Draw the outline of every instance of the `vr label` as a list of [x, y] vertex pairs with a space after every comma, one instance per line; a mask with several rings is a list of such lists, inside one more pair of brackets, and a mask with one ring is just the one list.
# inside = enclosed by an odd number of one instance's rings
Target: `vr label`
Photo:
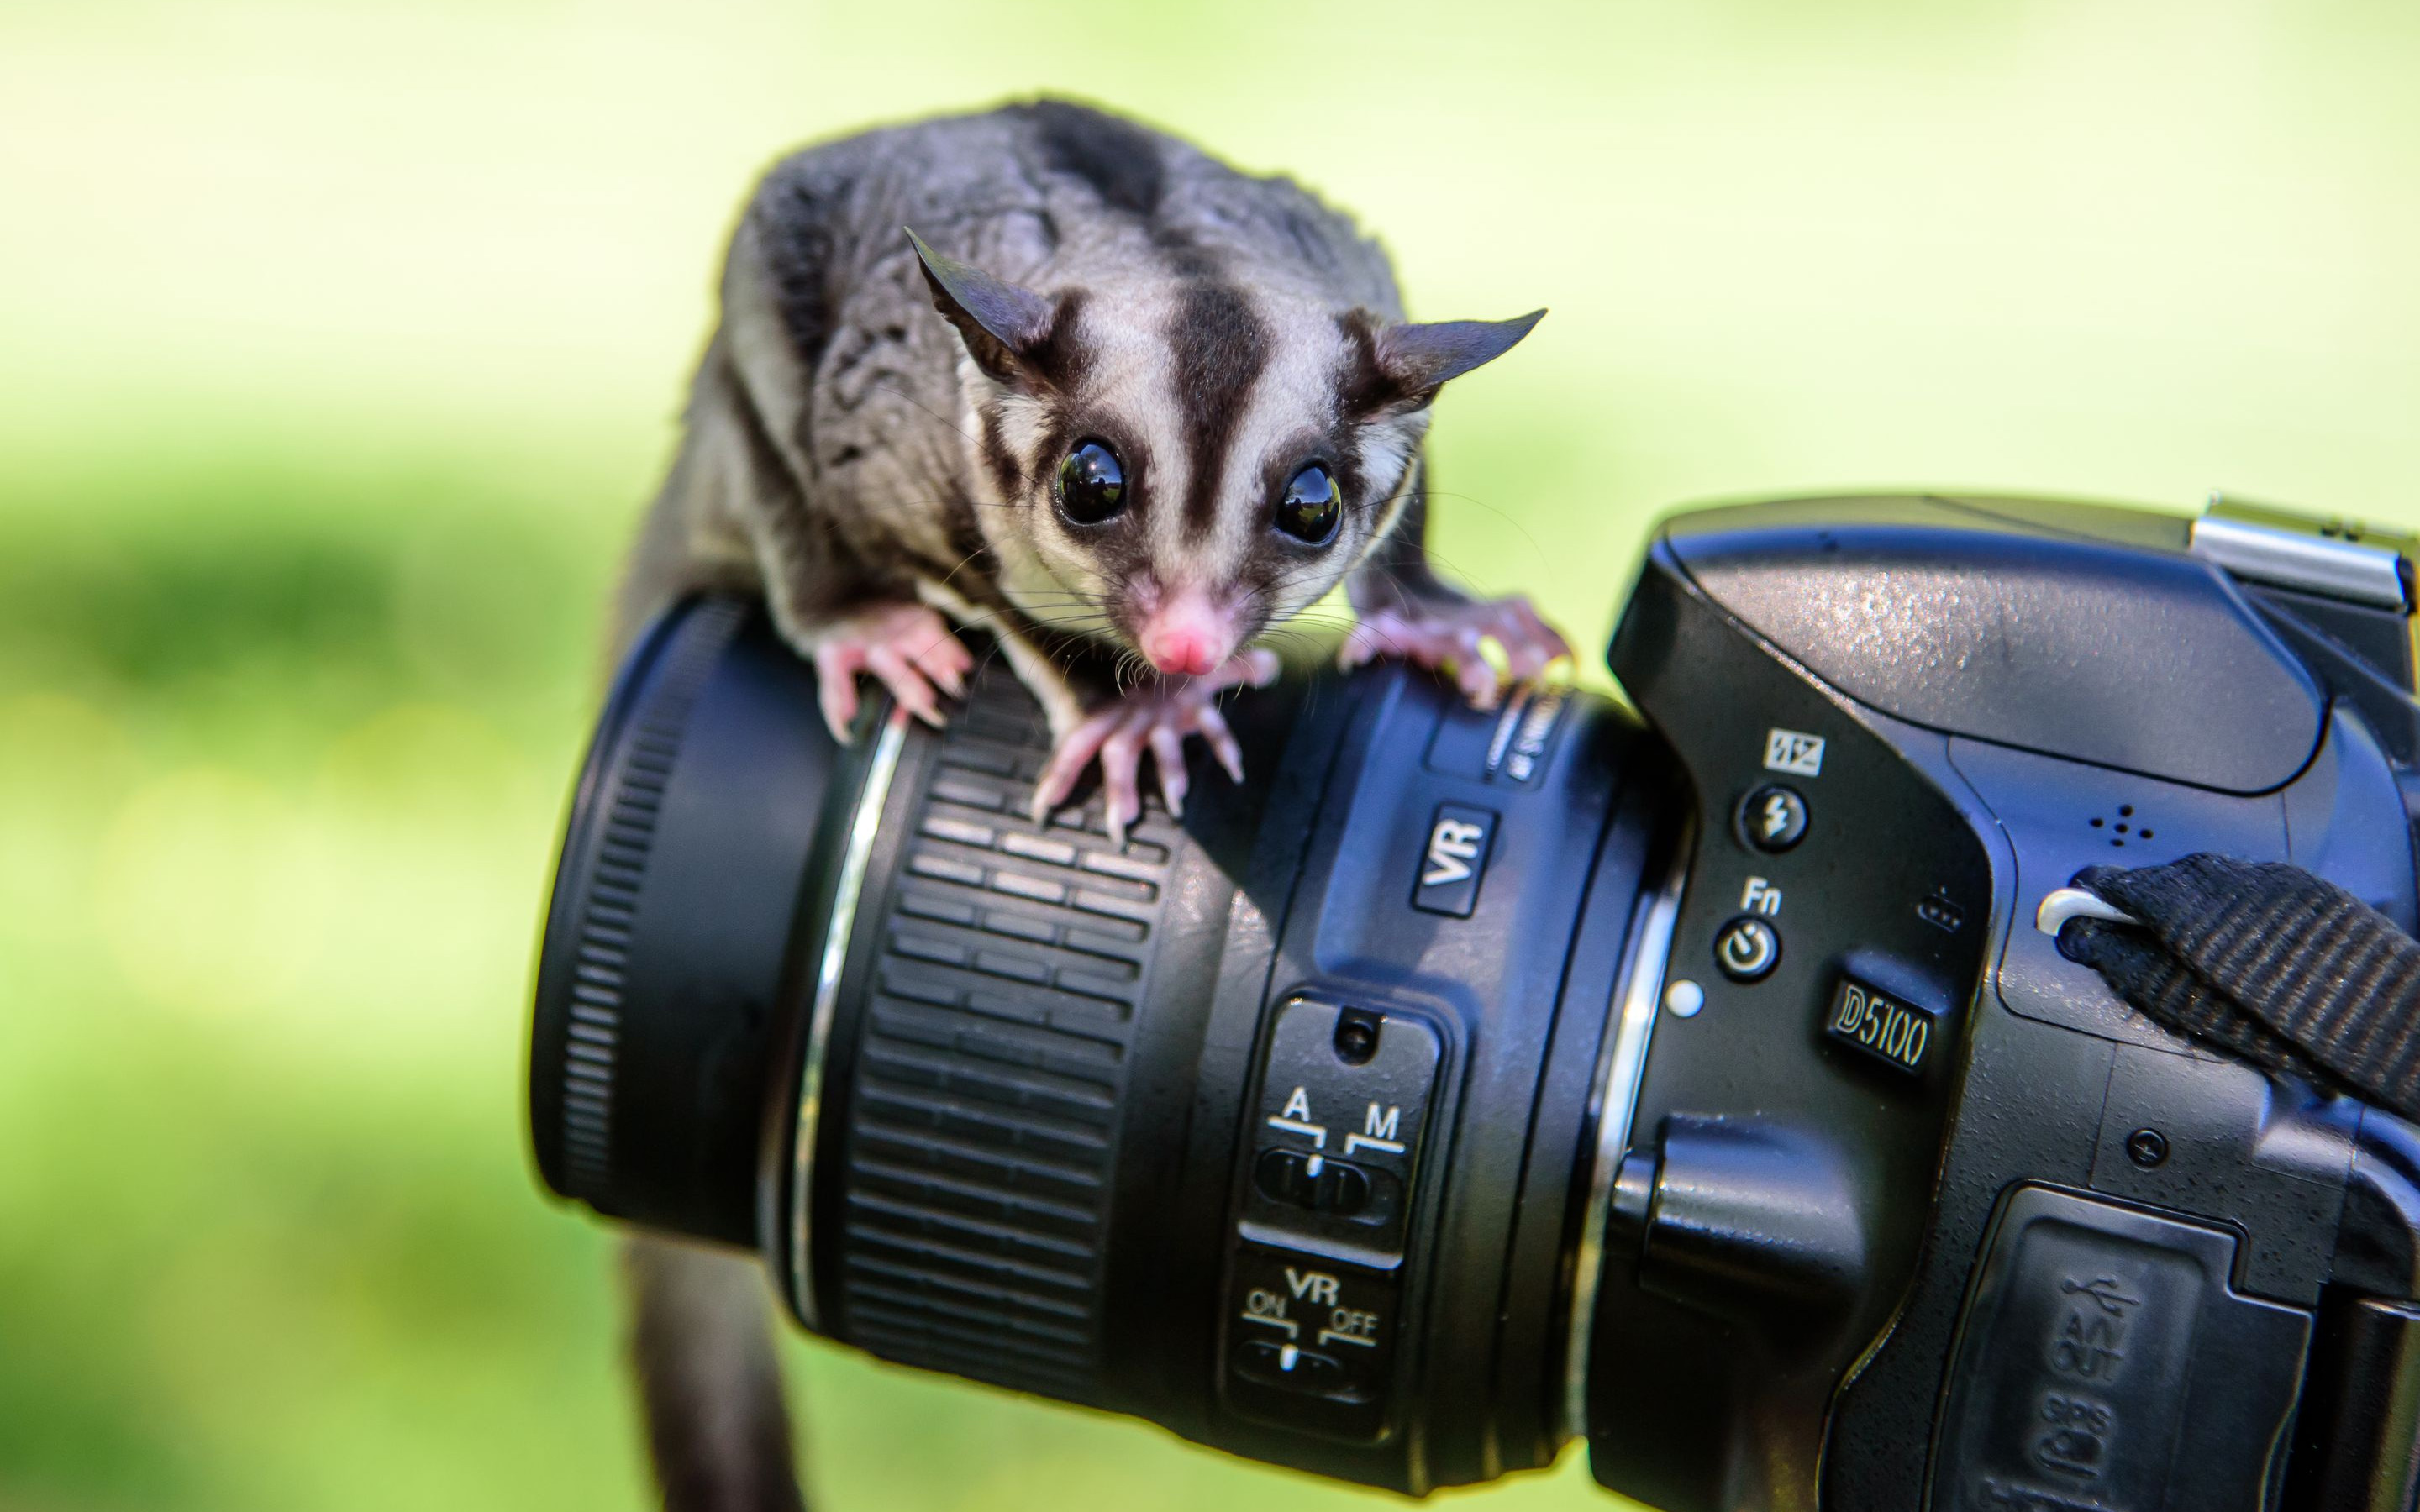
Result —
[[1424, 911], [1462, 918], [1470, 918], [1491, 844], [1497, 815], [1489, 811], [1446, 803], [1435, 810], [1421, 857], [1413, 898], [1414, 906]]

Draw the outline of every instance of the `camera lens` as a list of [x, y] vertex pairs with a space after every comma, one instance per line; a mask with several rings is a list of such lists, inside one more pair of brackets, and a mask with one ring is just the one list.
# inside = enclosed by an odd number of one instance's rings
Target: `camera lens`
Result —
[[1614, 704], [1560, 690], [1517, 690], [1501, 710], [1475, 711], [1430, 675], [1398, 666], [1291, 678], [1229, 703], [1249, 778], [1233, 785], [1200, 763], [1182, 825], [1154, 806], [1117, 843], [1092, 802], [1038, 825], [1026, 810], [1051, 740], [1035, 701], [1002, 669], [988, 666], [938, 733], [873, 701], [846, 748], [822, 731], [811, 677], [752, 607], [704, 597], [668, 614], [623, 668], [574, 796], [539, 964], [531, 1064], [532, 1134], [547, 1184], [607, 1215], [760, 1252], [800, 1323], [889, 1359], [1138, 1415], [1240, 1454], [1413, 1492], [1550, 1461], [1581, 1414], [1595, 1270], [1662, 965], [1654, 925], [1678, 859], [1676, 781], [1662, 748]]
[[764, 1130], [766, 1066], [779, 1054], [800, 905], [816, 890], [823, 810], [850, 787], [862, 758], [836, 748], [815, 713], [814, 677], [736, 600], [706, 598], [657, 623], [625, 661], [576, 787], [539, 952], [529, 1076], [535, 1153], [547, 1184], [612, 1216], [731, 1244], [755, 1245], [761, 1233], [757, 1170]]

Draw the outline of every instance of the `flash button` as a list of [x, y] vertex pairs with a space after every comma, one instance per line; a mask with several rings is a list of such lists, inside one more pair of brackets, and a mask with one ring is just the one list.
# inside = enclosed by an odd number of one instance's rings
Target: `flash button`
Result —
[[1805, 836], [1809, 818], [1806, 799], [1792, 788], [1778, 783], [1763, 785], [1749, 794], [1742, 802], [1738, 814], [1739, 831], [1755, 849], [1769, 854], [1779, 854], [1793, 848]]

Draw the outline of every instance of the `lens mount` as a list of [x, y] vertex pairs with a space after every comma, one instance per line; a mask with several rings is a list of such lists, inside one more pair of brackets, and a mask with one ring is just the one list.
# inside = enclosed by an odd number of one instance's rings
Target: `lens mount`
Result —
[[1591, 1149], [1584, 1206], [1576, 1242], [1562, 1387], [1563, 1422], [1569, 1437], [1585, 1437], [1597, 1300], [1606, 1262], [1606, 1232], [1611, 1217], [1617, 1174], [1626, 1154], [1649, 1044], [1665, 990], [1673, 938], [1695, 841], [1695, 825], [1684, 823], [1673, 837], [1668, 852], [1651, 867], [1638, 895], [1590, 1099]]

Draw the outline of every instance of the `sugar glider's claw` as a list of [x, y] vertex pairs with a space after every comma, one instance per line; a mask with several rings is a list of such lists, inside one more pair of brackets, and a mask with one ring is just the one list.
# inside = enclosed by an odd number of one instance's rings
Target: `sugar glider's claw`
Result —
[[1036, 781], [1029, 812], [1035, 824], [1043, 824], [1068, 798], [1083, 770], [1093, 762], [1121, 714], [1118, 704], [1088, 717], [1058, 739]]
[[860, 704], [856, 678], [861, 671], [876, 677], [901, 707], [936, 729], [944, 722], [939, 695], [963, 696], [966, 677], [973, 666], [972, 655], [937, 612], [919, 604], [897, 603], [867, 607], [816, 629], [811, 636], [810, 655], [818, 674], [818, 697], [823, 716], [835, 739], [845, 745]]
[[1497, 668], [1485, 657], [1483, 646], [1491, 642], [1499, 650], [1512, 682], [1535, 678], [1556, 661], [1572, 657], [1566, 640], [1542, 618], [1524, 596], [1506, 599], [1379, 609], [1360, 620], [1348, 637], [1340, 656], [1340, 666], [1349, 670], [1384, 656], [1398, 656], [1430, 668], [1450, 670], [1463, 694], [1478, 708], [1493, 708], [1501, 693]]
[[1044, 823], [1072, 794], [1085, 770], [1099, 762], [1107, 827], [1113, 841], [1123, 846], [1127, 829], [1141, 813], [1140, 761], [1146, 750], [1152, 756], [1161, 798], [1171, 815], [1181, 817], [1189, 786], [1182, 750], [1186, 736], [1199, 734], [1233, 782], [1243, 782], [1242, 748], [1214, 701], [1218, 694], [1236, 686], [1266, 686], [1280, 670], [1275, 653], [1257, 649], [1238, 654], [1214, 672], [1192, 678], [1164, 678], [1131, 689], [1085, 717], [1059, 740], [1036, 782], [1031, 811], [1035, 823]]

